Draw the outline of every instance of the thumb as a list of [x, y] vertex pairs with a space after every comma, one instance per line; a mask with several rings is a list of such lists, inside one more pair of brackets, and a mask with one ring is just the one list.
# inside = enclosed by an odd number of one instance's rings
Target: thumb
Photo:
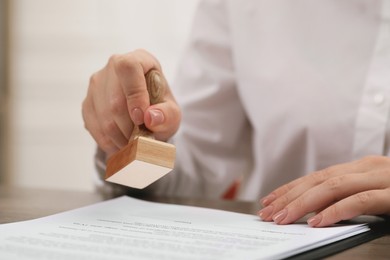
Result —
[[173, 136], [178, 129], [180, 124], [181, 118], [181, 112], [176, 102], [172, 99], [168, 99], [162, 103], [157, 104], [153, 105], [146, 110], [144, 121], [147, 128], [154, 133], [154, 136], [157, 140], [166, 141]]
[[169, 139], [177, 130], [179, 125], [181, 116], [180, 114], [180, 110], [174, 98], [166, 80], [163, 74], [155, 70], [151, 70], [145, 75], [147, 83], [150, 99], [151, 106], [147, 110], [145, 114], [144, 121], [145, 125], [148, 129], [154, 133], [154, 137], [159, 140], [165, 141]]

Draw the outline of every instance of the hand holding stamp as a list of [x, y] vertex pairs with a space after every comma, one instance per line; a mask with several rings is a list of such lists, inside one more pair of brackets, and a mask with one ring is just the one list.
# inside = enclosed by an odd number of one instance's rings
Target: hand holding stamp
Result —
[[[173, 169], [175, 158], [175, 146], [171, 144], [156, 140], [154, 140], [153, 135], [143, 124], [139, 126], [134, 126], [133, 132], [127, 145], [108, 159], [105, 178], [107, 181], [131, 187], [140, 189], [144, 188], [162, 177]], [[156, 70], [150, 70], [145, 76], [148, 91], [151, 105], [162, 102], [166, 88], [166, 82], [162, 75]]]

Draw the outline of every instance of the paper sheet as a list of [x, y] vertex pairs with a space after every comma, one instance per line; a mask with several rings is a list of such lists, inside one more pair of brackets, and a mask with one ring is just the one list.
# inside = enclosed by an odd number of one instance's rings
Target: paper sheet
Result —
[[83, 259], [170, 259], [274, 259], [288, 257], [304, 251], [370, 230], [366, 225], [350, 225], [325, 228], [311, 228], [305, 224], [298, 224], [279, 226], [272, 223], [260, 221], [257, 216], [203, 208], [148, 202], [124, 196], [85, 207], [46, 217], [28, 221], [0, 225], [0, 259], [30, 259], [70, 259], [74, 260]]

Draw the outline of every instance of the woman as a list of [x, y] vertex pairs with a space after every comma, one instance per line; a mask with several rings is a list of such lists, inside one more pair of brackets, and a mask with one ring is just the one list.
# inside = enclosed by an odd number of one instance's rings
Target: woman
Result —
[[322, 227], [363, 214], [390, 214], [390, 202], [389, 116], [390, 104], [390, 1], [369, 0], [355, 1], [232, 1], [202, 1], [197, 11], [188, 48], [184, 56], [172, 91], [168, 91], [163, 103], [149, 106], [144, 74], [152, 69], [162, 70], [158, 60], [145, 50], [138, 50], [125, 54], [112, 56], [106, 66], [92, 76], [87, 96], [83, 104], [83, 116], [86, 127], [99, 146], [98, 164], [103, 172], [105, 159], [127, 144], [134, 125], [145, 124], [159, 140], [175, 142], [178, 156], [174, 171], [150, 186], [146, 191], [158, 194], [220, 198], [233, 186], [238, 189], [233, 198], [243, 200], [260, 200], [264, 207], [259, 213], [260, 219], [288, 225], [310, 212], [317, 213], [307, 221], [311, 227]]

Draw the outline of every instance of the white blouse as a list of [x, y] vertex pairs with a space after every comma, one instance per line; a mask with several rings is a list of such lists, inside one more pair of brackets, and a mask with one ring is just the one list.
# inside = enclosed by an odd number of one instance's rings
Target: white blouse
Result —
[[173, 140], [177, 148], [177, 161], [173, 171], [146, 189], [152, 192], [167, 195], [218, 198], [238, 179], [241, 183], [237, 196], [240, 200], [256, 200], [281, 185], [298, 177], [329, 166], [357, 159], [367, 155], [389, 155], [390, 129], [389, 120], [390, 98], [390, 0], [311, 1], [265, 0], [208, 0], [201, 2], [196, 14], [189, 44], [172, 88], [182, 109], [183, 119], [179, 130]]

